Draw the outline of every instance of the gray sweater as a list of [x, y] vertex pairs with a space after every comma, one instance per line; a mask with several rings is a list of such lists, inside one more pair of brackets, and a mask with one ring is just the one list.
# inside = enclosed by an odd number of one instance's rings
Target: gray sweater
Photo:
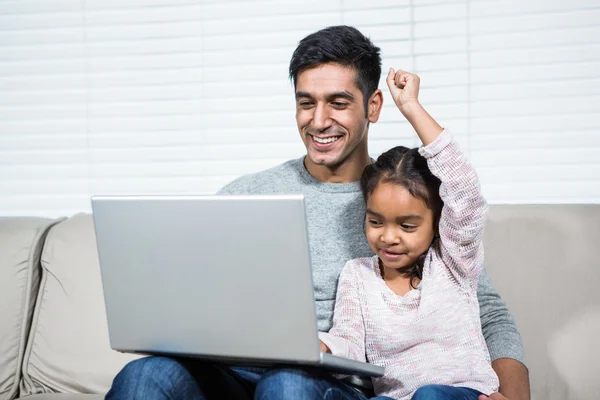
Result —
[[[218, 194], [301, 194], [305, 195], [308, 228], [319, 331], [327, 332], [331, 328], [338, 278], [343, 267], [348, 260], [361, 257], [371, 257], [373, 253], [367, 243], [364, 233], [364, 222], [365, 206], [358, 182], [338, 184], [320, 182], [310, 175], [305, 168], [302, 157], [261, 172], [240, 177], [221, 189]], [[480, 306], [480, 313], [483, 332], [492, 360], [500, 358], [511, 358], [524, 362], [523, 350], [520, 336], [512, 316], [484, 271], [480, 279], [477, 293]]]

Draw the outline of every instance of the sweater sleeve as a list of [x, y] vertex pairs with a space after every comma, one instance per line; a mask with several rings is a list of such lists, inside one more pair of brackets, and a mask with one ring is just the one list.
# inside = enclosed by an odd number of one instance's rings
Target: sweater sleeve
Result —
[[483, 245], [482, 241], [488, 207], [486, 202], [480, 190], [479, 180], [475, 171], [446, 130], [444, 130], [436, 140], [427, 146], [422, 147], [418, 150], [427, 160], [430, 171], [441, 180], [440, 191], [440, 196], [444, 203], [439, 224], [439, 246], [444, 264], [448, 267], [460, 286], [470, 291], [476, 290], [479, 276], [483, 268]]
[[484, 269], [479, 281], [477, 292], [480, 310], [480, 315], [483, 333], [490, 355], [492, 361], [502, 358], [511, 358], [525, 364], [525, 359], [521, 336], [518, 330], [514, 319], [503, 300], [493, 286]]
[[473, 285], [477, 284], [477, 292], [483, 333], [492, 361], [501, 358], [511, 358], [524, 363], [524, 353], [521, 338], [513, 317], [499, 294], [492, 285], [484, 269], [482, 240], [487, 212], [487, 205], [481, 194], [477, 177], [475, 172], [451, 138], [448, 132], [444, 131], [433, 143], [420, 149], [420, 153], [428, 159], [429, 168], [442, 182], [440, 192], [444, 205], [440, 222], [440, 246], [444, 261], [459, 282], [473, 290]]
[[361, 297], [359, 293], [358, 282], [356, 275], [356, 262], [352, 260], [347, 262], [341, 273], [339, 278], [333, 320], [333, 325], [328, 333], [323, 332], [319, 332], [319, 337], [329, 348], [333, 355], [340, 356], [359, 361], [366, 361], [365, 350], [365, 332], [362, 309], [360, 301]]

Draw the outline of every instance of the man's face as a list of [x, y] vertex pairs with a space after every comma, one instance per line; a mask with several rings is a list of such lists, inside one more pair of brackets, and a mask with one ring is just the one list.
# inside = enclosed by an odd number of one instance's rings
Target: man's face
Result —
[[361, 152], [367, 153], [367, 136], [369, 119], [365, 112], [363, 96], [356, 83], [356, 71], [352, 68], [346, 67], [333, 63], [328, 63], [307, 70], [299, 74], [296, 81], [296, 118], [299, 132], [307, 150], [307, 156], [305, 163], [317, 166], [324, 166], [330, 169], [335, 169], [346, 163], [359, 162], [357, 155]]

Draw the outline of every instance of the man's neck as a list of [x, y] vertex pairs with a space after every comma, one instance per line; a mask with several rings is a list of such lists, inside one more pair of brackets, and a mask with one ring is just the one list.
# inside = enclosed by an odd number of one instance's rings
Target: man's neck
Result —
[[304, 159], [304, 165], [309, 174], [319, 181], [326, 183], [353, 183], [359, 181], [363, 171], [367, 165], [371, 164], [372, 160], [368, 154], [368, 150], [365, 149], [363, 152], [356, 152], [337, 166], [330, 166], [318, 165], [310, 162], [306, 156]]

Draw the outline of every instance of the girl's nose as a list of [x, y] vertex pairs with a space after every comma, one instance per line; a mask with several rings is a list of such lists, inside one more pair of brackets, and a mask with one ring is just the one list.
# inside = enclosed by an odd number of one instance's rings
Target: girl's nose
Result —
[[389, 245], [394, 244], [398, 244], [400, 240], [398, 235], [396, 231], [388, 228], [389, 229], [384, 229], [380, 238], [381, 241]]

